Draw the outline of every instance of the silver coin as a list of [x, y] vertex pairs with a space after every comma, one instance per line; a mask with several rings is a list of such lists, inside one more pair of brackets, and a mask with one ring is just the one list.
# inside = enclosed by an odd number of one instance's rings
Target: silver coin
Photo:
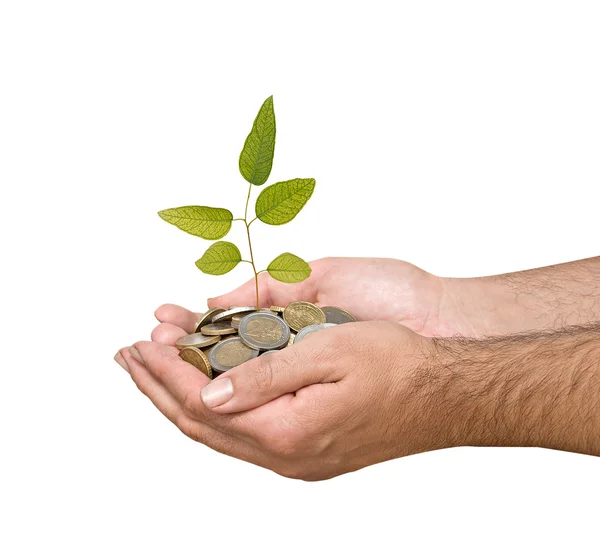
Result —
[[348, 312], [338, 307], [330, 306], [322, 307], [321, 306], [321, 310], [325, 313], [327, 323], [341, 324], [349, 322], [356, 322], [356, 318]]
[[219, 313], [224, 311], [224, 308], [216, 307], [218, 308], [213, 308], [204, 313], [197, 322], [195, 328], [194, 332], [200, 332], [202, 327], [207, 324], [211, 322], [213, 317]]
[[187, 335], [180, 338], [176, 341], [176, 346], [180, 349], [187, 347], [193, 347], [200, 348], [207, 347], [220, 341], [222, 337], [218, 336], [207, 336], [200, 333], [192, 333], [194, 334]]
[[258, 356], [260, 351], [249, 347], [238, 337], [232, 337], [218, 343], [210, 352], [208, 356], [211, 367], [219, 373], [224, 372], [249, 360]]
[[285, 346], [289, 340], [290, 334], [290, 329], [286, 322], [280, 317], [271, 313], [263, 312], [246, 315], [241, 321], [238, 330], [239, 337], [251, 348], [262, 350], [273, 350]]
[[279, 353], [280, 350], [269, 350], [265, 351], [260, 354], [261, 356], [263, 355], [275, 353]]
[[235, 308], [224, 311], [215, 315], [212, 320], [212, 323], [215, 323], [231, 319], [235, 315], [239, 315], [244, 316], [249, 313], [256, 312], [256, 307], [235, 307]]
[[326, 323], [322, 324], [317, 324], [309, 325], [301, 329], [297, 334], [294, 343], [296, 343], [304, 339], [308, 335], [323, 329], [333, 327], [331, 326], [336, 326], [336, 323]]
[[223, 321], [216, 323], [210, 323], [202, 327], [200, 331], [203, 334], [208, 336], [219, 335], [223, 336], [223, 335], [236, 333], [234, 329], [229, 321]]

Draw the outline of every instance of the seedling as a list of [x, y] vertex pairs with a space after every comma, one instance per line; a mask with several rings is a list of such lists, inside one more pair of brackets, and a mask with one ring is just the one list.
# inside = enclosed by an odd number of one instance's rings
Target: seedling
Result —
[[235, 268], [239, 262], [249, 263], [253, 268], [256, 291], [256, 308], [259, 308], [258, 274], [266, 271], [276, 280], [288, 283], [301, 282], [310, 276], [311, 268], [302, 258], [287, 252], [276, 257], [265, 270], [257, 271], [251, 240], [250, 227], [257, 219], [269, 225], [283, 225], [293, 220], [310, 198], [317, 182], [311, 178], [297, 178], [272, 184], [261, 191], [255, 202], [255, 217], [249, 220], [248, 209], [253, 186], [263, 186], [270, 174], [273, 162], [276, 134], [276, 124], [272, 95], [263, 103], [255, 119], [251, 130], [247, 137], [239, 158], [240, 172], [249, 185], [243, 218], [234, 218], [231, 210], [204, 206], [186, 206], [163, 210], [158, 213], [161, 218], [188, 233], [209, 240], [222, 239], [230, 231], [233, 221], [242, 221], [246, 228], [249, 252], [249, 259], [243, 259], [239, 248], [231, 242], [219, 241], [212, 244], [195, 264], [204, 274], [223, 275]]

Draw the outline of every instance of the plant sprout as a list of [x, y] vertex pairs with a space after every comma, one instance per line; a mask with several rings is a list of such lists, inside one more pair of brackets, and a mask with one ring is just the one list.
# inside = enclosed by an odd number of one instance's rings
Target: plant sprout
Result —
[[223, 275], [235, 268], [239, 262], [250, 263], [254, 273], [256, 292], [256, 308], [259, 308], [258, 274], [268, 272], [274, 279], [288, 283], [301, 282], [310, 276], [311, 268], [302, 258], [287, 252], [276, 257], [265, 270], [258, 271], [253, 251], [250, 230], [251, 225], [257, 220], [270, 225], [280, 225], [288, 223], [299, 213], [313, 193], [316, 183], [313, 178], [297, 178], [272, 184], [262, 190], [255, 201], [255, 216], [250, 220], [248, 210], [253, 186], [263, 186], [271, 173], [274, 155], [276, 127], [273, 99], [271, 95], [263, 103], [255, 119], [251, 130], [247, 137], [239, 158], [239, 171], [249, 185], [243, 218], [233, 218], [232, 212], [227, 209], [204, 206], [185, 206], [159, 211], [159, 216], [169, 223], [190, 234], [209, 240], [217, 240], [225, 237], [230, 230], [234, 221], [242, 221], [246, 228], [249, 252], [249, 259], [243, 259], [239, 248], [231, 242], [219, 241], [213, 243], [195, 264], [205, 274]]

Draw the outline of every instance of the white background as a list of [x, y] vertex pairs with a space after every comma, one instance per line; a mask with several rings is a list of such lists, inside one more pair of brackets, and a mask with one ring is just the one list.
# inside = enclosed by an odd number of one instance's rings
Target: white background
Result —
[[[155, 307], [169, 301], [202, 311], [207, 297], [223, 293], [249, 278], [246, 264], [221, 279], [203, 275], [193, 266], [208, 244], [160, 221], [157, 210], [187, 204], [226, 206], [241, 216], [247, 188], [237, 169], [238, 154], [262, 100], [273, 93], [278, 127], [275, 163], [269, 182], [296, 177], [316, 177], [318, 189], [300, 216], [284, 228], [254, 227], [257, 257], [263, 266], [284, 250], [311, 260], [324, 256], [385, 256], [405, 259], [442, 276], [470, 276], [505, 272], [598, 255], [598, 188], [600, 181], [600, 10], [598, 2], [373, 2], [42, 1], [11, 0], [0, 3], [0, 139], [2, 327], [0, 550], [1, 554], [542, 554], [597, 554], [600, 459], [535, 449], [454, 449], [404, 458], [320, 483], [297, 482], [218, 454], [186, 438], [159, 414], [112, 359], [118, 347], [149, 337]], [[240, 228], [231, 237], [244, 245]]]

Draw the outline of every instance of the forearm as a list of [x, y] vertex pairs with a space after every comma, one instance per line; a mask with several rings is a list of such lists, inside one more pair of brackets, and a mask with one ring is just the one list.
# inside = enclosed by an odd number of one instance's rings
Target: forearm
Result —
[[436, 395], [431, 397], [435, 404], [430, 411], [438, 412], [439, 434], [449, 446], [469, 445], [488, 446], [537, 446], [596, 455], [600, 454], [600, 323], [583, 326], [569, 327], [559, 331], [539, 332], [479, 340], [473, 339], [432, 339], [430, 359], [433, 363], [427, 376], [434, 377]]
[[533, 330], [553, 329], [571, 325], [579, 325], [600, 321], [600, 256], [589, 259], [520, 272], [473, 279], [442, 279], [443, 293], [439, 314], [441, 320], [455, 318], [454, 329], [467, 336], [483, 336]]

